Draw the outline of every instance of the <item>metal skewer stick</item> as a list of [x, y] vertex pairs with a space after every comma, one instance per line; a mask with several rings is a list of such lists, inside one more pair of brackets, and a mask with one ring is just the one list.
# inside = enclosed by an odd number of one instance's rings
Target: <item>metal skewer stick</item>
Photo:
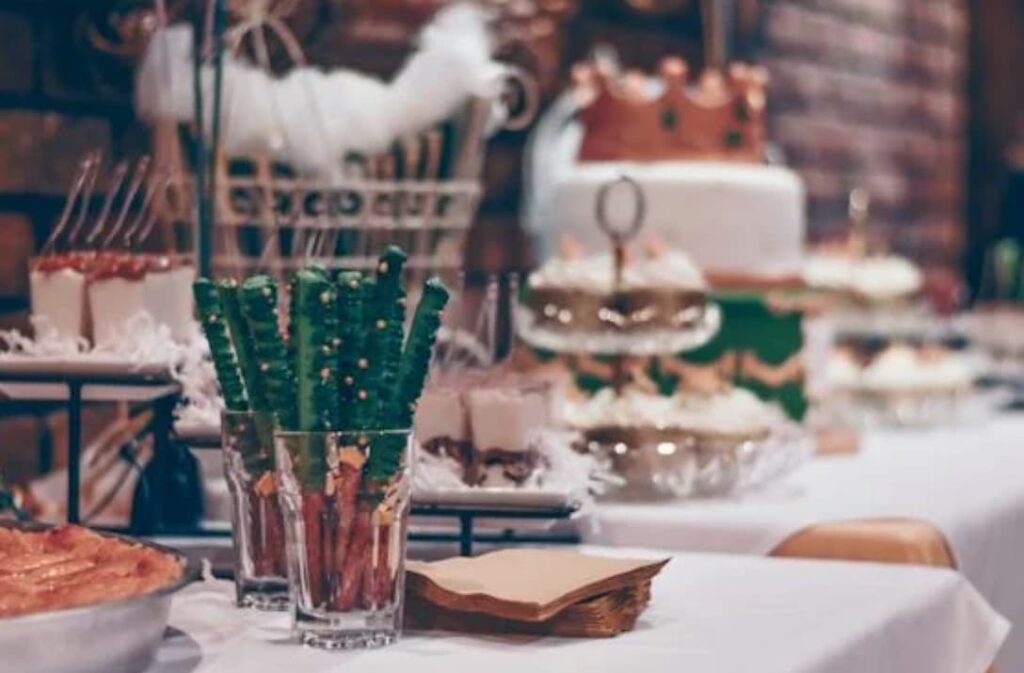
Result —
[[[622, 289], [626, 257], [626, 246], [639, 232], [643, 225], [646, 215], [646, 202], [641, 184], [624, 174], [618, 178], [602, 185], [597, 194], [595, 212], [598, 227], [608, 236], [613, 248], [613, 295], [617, 295]], [[608, 216], [608, 200], [613, 189], [619, 185], [627, 185], [631, 190], [634, 197], [634, 211], [632, 219], [622, 229], [614, 226]], [[613, 373], [613, 386], [617, 395], [621, 394], [627, 379], [626, 363], [623, 356], [615, 356], [612, 361]]]
[[106, 222], [109, 217], [118, 193], [119, 193], [128, 171], [128, 161], [124, 160], [117, 164], [113, 173], [111, 181], [108, 187], [108, 191], [99, 215], [85, 240], [86, 246], [91, 246], [99, 235], [106, 228]]
[[[80, 162], [76, 177], [70, 189], [62, 212], [56, 224], [41, 249], [40, 256], [47, 256], [54, 248], [57, 241], [68, 225], [75, 208], [79, 201], [78, 197], [82, 192], [90, 175], [94, 169], [99, 157], [91, 152]], [[82, 205], [83, 210], [88, 210], [88, 203], [86, 199]]]
[[[153, 228], [158, 217], [158, 213], [151, 206], [157, 193], [165, 191], [171, 179], [170, 173], [154, 175], [148, 183], [138, 215], [125, 232], [123, 238], [123, 243], [126, 249], [135, 244], [145, 242]], [[136, 238], [137, 233], [141, 235]]]
[[114, 225], [108, 231], [100, 244], [100, 249], [105, 250], [114, 240], [122, 228], [137, 194], [147, 176], [151, 160], [149, 156], [143, 156], [137, 161], [135, 169]]
[[67, 238], [67, 243], [69, 247], [73, 245], [78, 238], [81, 232], [85, 226], [90, 208], [89, 207], [91, 201], [102, 162], [102, 157], [97, 153], [83, 188], [82, 199], [83, 206], [79, 212], [74, 225]]

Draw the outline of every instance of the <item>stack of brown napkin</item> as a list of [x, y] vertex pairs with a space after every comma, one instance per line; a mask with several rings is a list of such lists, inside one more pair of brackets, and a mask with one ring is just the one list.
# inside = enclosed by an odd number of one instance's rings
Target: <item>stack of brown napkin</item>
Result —
[[639, 560], [592, 556], [572, 551], [541, 549], [508, 549], [472, 558], [458, 557], [430, 563], [410, 561], [407, 566], [406, 625], [413, 629], [436, 629], [461, 632], [548, 635], [571, 637], [609, 637], [632, 629], [651, 598], [651, 580], [669, 560]]

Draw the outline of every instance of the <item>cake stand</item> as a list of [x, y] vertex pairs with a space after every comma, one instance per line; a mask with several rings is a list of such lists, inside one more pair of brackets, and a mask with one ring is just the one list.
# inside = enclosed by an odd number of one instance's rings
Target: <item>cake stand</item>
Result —
[[[611, 243], [615, 268], [613, 291], [604, 301], [570, 296], [537, 298], [528, 294], [518, 308], [516, 332], [530, 346], [567, 355], [600, 355], [610, 358], [616, 395], [621, 395], [628, 378], [627, 363], [630, 358], [660, 355], [674, 355], [704, 346], [720, 331], [722, 310], [701, 292], [680, 294], [675, 300], [649, 308], [625, 291], [622, 281], [626, 257], [625, 246], [641, 229], [646, 208], [641, 186], [634, 180], [624, 175], [599, 189], [596, 207], [596, 221]], [[814, 448], [801, 429], [791, 424], [754, 435], [707, 435], [680, 428], [644, 426], [628, 427], [609, 419], [610, 424], [581, 431], [573, 449], [594, 456], [601, 467], [616, 477], [602, 496], [607, 499], [650, 500], [722, 496], [771, 480], [801, 463]], [[607, 202], [610, 191], [619, 184], [630, 187], [636, 201], [633, 217], [626, 227], [614, 227], [607, 216]]]
[[[632, 178], [622, 176], [602, 186], [597, 195], [596, 222], [611, 243], [614, 263], [612, 291], [603, 297], [567, 292], [558, 297], [527, 289], [526, 300], [518, 304], [516, 312], [516, 332], [523, 341], [533, 347], [562, 354], [584, 354], [612, 356], [616, 358], [681, 353], [699, 348], [709, 342], [721, 328], [721, 311], [701, 289], [656, 296], [655, 292], [627, 290], [622, 282], [626, 261], [626, 246], [639, 232], [643, 225], [646, 208], [642, 187]], [[624, 226], [615, 225], [609, 220], [607, 203], [612, 189], [619, 185], [629, 186], [634, 197], [635, 208], [632, 219]]]

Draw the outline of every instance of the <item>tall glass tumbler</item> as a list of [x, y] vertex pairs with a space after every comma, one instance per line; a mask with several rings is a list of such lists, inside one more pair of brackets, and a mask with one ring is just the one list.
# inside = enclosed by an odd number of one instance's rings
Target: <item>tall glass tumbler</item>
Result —
[[[293, 630], [299, 642], [329, 649], [375, 648], [395, 642], [401, 632], [404, 597], [405, 560], [411, 486], [410, 464], [411, 430], [344, 433], [277, 432], [276, 439], [277, 466], [280, 488], [280, 498], [285, 516], [290, 585], [293, 602]], [[381, 469], [380, 462], [373, 459], [375, 450], [391, 458], [383, 462], [391, 469]]]
[[222, 416], [222, 439], [225, 473], [231, 497], [234, 567], [237, 606], [267, 610], [286, 610], [289, 605], [284, 523], [278, 496], [278, 484], [274, 462], [273, 417], [264, 413], [223, 411]]

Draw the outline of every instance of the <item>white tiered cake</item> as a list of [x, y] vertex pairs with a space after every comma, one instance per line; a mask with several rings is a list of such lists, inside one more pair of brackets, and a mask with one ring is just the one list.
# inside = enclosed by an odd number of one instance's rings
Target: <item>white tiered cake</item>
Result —
[[[592, 69], [577, 79], [576, 84], [537, 125], [528, 166], [530, 191], [529, 216], [543, 258], [556, 254], [559, 237], [566, 233], [581, 243], [588, 252], [607, 249], [607, 238], [595, 225], [595, 208], [601, 188], [624, 175], [641, 185], [645, 209], [645, 234], [662, 238], [670, 247], [685, 251], [716, 286], [729, 286], [800, 281], [804, 260], [805, 239], [804, 186], [798, 175], [787, 168], [763, 163], [763, 73], [741, 66], [728, 73], [705, 73], [695, 86], [685, 81], [685, 64], [668, 58], [654, 78], [631, 73], [617, 78]], [[617, 212], [614, 199], [610, 200], [610, 220], [628, 221], [629, 213]]]

